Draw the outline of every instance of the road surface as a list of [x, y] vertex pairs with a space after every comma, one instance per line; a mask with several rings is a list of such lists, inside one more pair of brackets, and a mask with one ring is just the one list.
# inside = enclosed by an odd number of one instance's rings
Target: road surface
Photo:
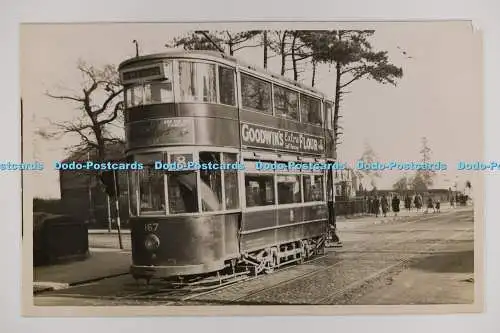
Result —
[[63, 305], [79, 306], [142, 305], [277, 305], [283, 304], [320, 305], [437, 304], [471, 304], [474, 300], [474, 232], [473, 209], [469, 207], [438, 214], [424, 214], [407, 218], [403, 221], [361, 224], [357, 227], [348, 228], [340, 234], [345, 246], [340, 249], [327, 249], [326, 254], [301, 265], [290, 265], [267, 275], [262, 275], [228, 286], [207, 292], [188, 292], [180, 290], [164, 290], [163, 284], [156, 282], [149, 286], [138, 284], [128, 275], [106, 279], [89, 284], [40, 294], [35, 297], [35, 304], [40, 306]]

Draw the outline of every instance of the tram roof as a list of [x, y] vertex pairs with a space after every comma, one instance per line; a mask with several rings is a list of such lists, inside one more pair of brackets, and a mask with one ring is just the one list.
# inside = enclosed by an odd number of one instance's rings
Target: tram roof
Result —
[[326, 99], [331, 101], [331, 98], [323, 92], [310, 86], [298, 82], [273, 72], [245, 62], [233, 56], [227, 55], [226, 54], [214, 51], [202, 50], [183, 50], [181, 51], [171, 51], [162, 53], [150, 54], [136, 57], [128, 59], [119, 64], [118, 70], [121, 70], [125, 67], [135, 63], [156, 60], [172, 58], [186, 58], [199, 59], [212, 60], [229, 64], [249, 69], [257, 73], [262, 74], [298, 87], [304, 90], [306, 90], [322, 96]]

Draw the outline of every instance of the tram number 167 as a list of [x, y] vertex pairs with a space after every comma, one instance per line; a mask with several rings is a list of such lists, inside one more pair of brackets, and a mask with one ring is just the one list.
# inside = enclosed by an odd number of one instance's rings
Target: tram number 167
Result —
[[157, 223], [148, 223], [144, 225], [144, 230], [147, 232], [152, 232], [157, 231], [159, 224]]

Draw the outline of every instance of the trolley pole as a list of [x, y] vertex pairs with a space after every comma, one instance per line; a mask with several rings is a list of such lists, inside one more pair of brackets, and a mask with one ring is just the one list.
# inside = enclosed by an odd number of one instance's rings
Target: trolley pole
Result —
[[131, 42], [135, 44], [136, 56], [137, 57], [139, 57], [139, 52], [138, 41], [134, 39], [134, 40]]
[[124, 250], [123, 249], [123, 246], [121, 234], [120, 212], [119, 203], [119, 195], [117, 185], [117, 179], [115, 170], [113, 170], [114, 183], [115, 195], [115, 201], [117, 216], [116, 218], [117, 222], [117, 227], [119, 242], [120, 249]]

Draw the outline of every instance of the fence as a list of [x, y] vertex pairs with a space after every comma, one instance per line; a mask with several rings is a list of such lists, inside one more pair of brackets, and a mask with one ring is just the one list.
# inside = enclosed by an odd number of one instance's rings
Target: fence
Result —
[[353, 215], [364, 214], [368, 213], [368, 204], [367, 200], [363, 199], [355, 199], [351, 200], [344, 200], [335, 202], [335, 212], [337, 216], [346, 216]]

